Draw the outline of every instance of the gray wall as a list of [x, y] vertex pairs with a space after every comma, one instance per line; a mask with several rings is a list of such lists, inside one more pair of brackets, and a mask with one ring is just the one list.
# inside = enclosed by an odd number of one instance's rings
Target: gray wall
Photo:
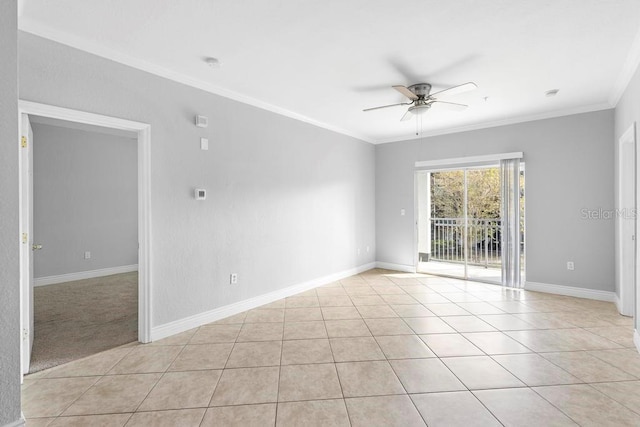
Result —
[[[138, 238], [137, 231], [137, 139], [37, 123], [32, 123], [34, 135], [34, 240], [43, 246], [42, 250], [35, 252], [35, 278], [137, 264]], [[84, 251], [91, 251], [91, 259], [84, 259]]]
[[[617, 141], [635, 121], [636, 124], [636, 142], [638, 142], [638, 137], [640, 122], [640, 66], [635, 73], [618, 103], [615, 110], [615, 130], [616, 152], [616, 165], [618, 156], [617, 145]], [[640, 319], [637, 314], [640, 313], [640, 292], [636, 283], [636, 330], [640, 330]], [[616, 181], [616, 189], [618, 183]]]
[[[420, 161], [520, 151], [524, 152], [526, 171], [526, 229], [527, 281], [610, 291], [614, 288], [614, 224], [612, 220], [582, 220], [582, 209], [613, 209], [613, 110], [597, 112], [563, 117], [401, 142], [378, 145], [376, 149], [376, 232], [378, 261], [406, 265], [414, 265], [414, 162]], [[566, 270], [566, 261], [575, 261], [575, 271]], [[400, 216], [400, 209], [406, 209], [407, 216]]]
[[11, 0], [1, 0], [0, 5], [0, 173], [0, 342], [0, 408], [0, 426], [15, 422], [21, 418], [20, 397], [20, 356], [19, 277], [18, 158], [18, 128], [17, 101], [18, 97], [17, 16], [16, 2]]
[[[152, 234], [151, 265], [153, 327], [282, 288], [356, 267], [375, 260], [375, 148], [370, 144], [186, 86], [22, 32], [19, 36], [20, 64], [20, 97], [24, 99], [143, 122], [151, 124], [151, 230]], [[195, 114], [209, 116], [209, 127], [205, 129], [194, 127]], [[193, 188], [205, 188], [209, 192], [206, 202], [193, 199]], [[200, 136], [210, 139], [210, 151], [199, 150]], [[239, 284], [228, 285], [231, 272], [239, 274]]]

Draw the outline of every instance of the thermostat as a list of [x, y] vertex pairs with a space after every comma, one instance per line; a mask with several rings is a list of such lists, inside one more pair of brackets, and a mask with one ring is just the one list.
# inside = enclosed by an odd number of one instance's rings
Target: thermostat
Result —
[[198, 115], [195, 118], [195, 123], [197, 127], [206, 128], [207, 128], [208, 124], [208, 119], [206, 116]]
[[204, 189], [195, 189], [195, 199], [198, 200], [205, 200], [206, 198], [206, 190]]

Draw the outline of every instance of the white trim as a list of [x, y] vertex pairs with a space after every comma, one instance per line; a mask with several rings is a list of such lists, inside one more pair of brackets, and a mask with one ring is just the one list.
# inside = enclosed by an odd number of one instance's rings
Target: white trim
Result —
[[422, 168], [445, 167], [464, 165], [471, 165], [492, 162], [498, 162], [504, 159], [519, 159], [523, 158], [523, 152], [512, 152], [508, 153], [503, 153], [493, 154], [474, 156], [455, 158], [418, 161], [415, 162], [415, 168]]
[[620, 298], [619, 295], [614, 292], [614, 303], [619, 313], [622, 313], [621, 304]]
[[152, 328], [151, 335], [151, 340], [154, 341], [174, 335], [242, 312], [321, 286], [366, 271], [370, 270], [376, 267], [376, 263], [369, 263], [354, 268], [305, 282], [272, 292], [251, 298], [171, 322]]
[[471, 131], [511, 125], [574, 115], [612, 109], [615, 107], [607, 102], [572, 108], [554, 111], [546, 113], [519, 116], [506, 119], [459, 126], [455, 127], [423, 132], [418, 135], [412, 135], [410, 138], [405, 135], [375, 140], [372, 143], [376, 145], [381, 144], [406, 141], [418, 140], [423, 138], [444, 135], [461, 133]]
[[559, 285], [526, 281], [524, 289], [526, 290], [576, 297], [611, 302], [615, 302], [615, 293], [610, 291], [606, 291]]
[[303, 122], [373, 144], [371, 138], [332, 125], [258, 99], [217, 86], [210, 83], [150, 62], [117, 51], [96, 43], [48, 27], [20, 20], [19, 25], [20, 30], [99, 56], [136, 69], [140, 70], [211, 93]]
[[640, 66], [640, 30], [638, 30], [624, 63], [621, 71], [613, 87], [609, 100], [611, 105], [616, 106], [621, 98], [639, 66]]
[[416, 266], [397, 264], [393, 263], [383, 262], [377, 261], [375, 264], [377, 268], [388, 270], [404, 272], [412, 273], [416, 273]]
[[639, 353], [640, 351], [640, 333], [637, 329], [635, 330], [634, 331], [634, 338], [633, 336], [634, 343]]
[[138, 270], [138, 264], [130, 265], [106, 268], [58, 275], [35, 278], [34, 285], [36, 287], [68, 282], [112, 275], [131, 272]]
[[[138, 154], [138, 238], [139, 245], [138, 258], [139, 269], [138, 278], [138, 341], [145, 343], [150, 341], [152, 312], [151, 283], [151, 224], [152, 212], [150, 200], [151, 182], [150, 145], [150, 134], [151, 128], [149, 124], [61, 107], [23, 100], [19, 100], [19, 118], [23, 113], [92, 125], [105, 127], [135, 132], [137, 136]], [[21, 325], [21, 329], [25, 327]]]
[[4, 427], [18, 427], [25, 426], [25, 419], [23, 414], [21, 414], [21, 418], [17, 420], [4, 425]]

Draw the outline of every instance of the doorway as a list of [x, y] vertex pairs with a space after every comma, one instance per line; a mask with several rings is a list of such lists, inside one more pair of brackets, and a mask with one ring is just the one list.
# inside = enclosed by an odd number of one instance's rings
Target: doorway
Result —
[[[516, 214], [505, 215], [504, 197], [512, 198], [505, 190], [505, 176], [499, 162], [491, 162], [479, 165], [420, 170], [416, 171], [417, 241], [417, 272], [496, 284], [504, 284], [505, 269], [513, 268], [513, 253], [517, 258], [514, 267], [520, 270], [520, 283], [524, 274], [524, 166], [520, 163], [515, 191], [518, 199]], [[507, 227], [517, 230], [517, 249], [511, 247], [515, 244], [503, 234]]]
[[33, 136], [30, 132], [29, 116], [38, 116], [49, 119], [62, 120], [82, 125], [98, 126], [119, 131], [132, 132], [137, 146], [137, 213], [138, 230], [137, 234], [138, 246], [138, 342], [150, 342], [150, 313], [149, 247], [150, 235], [149, 227], [150, 207], [149, 158], [150, 126], [146, 124], [42, 104], [24, 101], [19, 102], [19, 125], [21, 130], [20, 189], [20, 224], [22, 236], [22, 242], [20, 254], [21, 278], [20, 282], [21, 306], [21, 327], [22, 333], [21, 356], [22, 374], [29, 372], [34, 333], [34, 260], [33, 251], [39, 249], [39, 243], [33, 240]]

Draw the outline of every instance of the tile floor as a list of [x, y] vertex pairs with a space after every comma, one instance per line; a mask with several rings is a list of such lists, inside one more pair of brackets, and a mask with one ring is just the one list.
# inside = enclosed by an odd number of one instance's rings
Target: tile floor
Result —
[[147, 345], [130, 344], [26, 377], [23, 387], [23, 410], [29, 426], [408, 426], [544, 426], [551, 425], [640, 426], [640, 356], [632, 342], [632, 319], [619, 316], [611, 303], [523, 291], [507, 290], [497, 286], [429, 276], [373, 270]]

